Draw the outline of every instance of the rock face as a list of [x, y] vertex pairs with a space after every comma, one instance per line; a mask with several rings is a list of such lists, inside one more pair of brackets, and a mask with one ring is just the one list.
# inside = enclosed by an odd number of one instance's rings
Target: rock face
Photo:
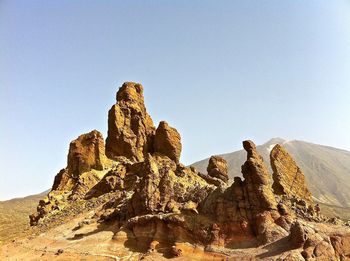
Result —
[[204, 199], [213, 188], [197, 175], [190, 170], [192, 169], [185, 167], [177, 167], [176, 162], [168, 159], [167, 157], [161, 156], [154, 156], [148, 155], [143, 163], [136, 169], [135, 174], [141, 178], [139, 183], [135, 185], [134, 193], [131, 199], [131, 204], [132, 208], [130, 214], [131, 216], [135, 216], [148, 214], [167, 213], [179, 213], [184, 209], [188, 208], [192, 203], [193, 211], [197, 212], [196, 208], [200, 201], [204, 200]]
[[179, 162], [180, 157], [182, 148], [181, 139], [180, 135], [176, 129], [169, 126], [167, 122], [163, 121], [161, 121], [156, 131], [154, 141], [154, 151], [169, 157], [171, 159], [177, 163]]
[[86, 193], [85, 198], [88, 199], [94, 197], [98, 197], [103, 194], [115, 191], [123, 191], [128, 189], [128, 187], [125, 176], [126, 174], [126, 165], [122, 163], [119, 163], [111, 170], [93, 187]]
[[[288, 230], [290, 222], [288, 215], [279, 213], [277, 211], [275, 198], [269, 185], [268, 172], [266, 167], [261, 157], [256, 151], [254, 143], [250, 141], [244, 141], [243, 144], [248, 154], [247, 160], [242, 167], [242, 172], [245, 179], [243, 180], [239, 177], [235, 177], [233, 184], [227, 188], [219, 188], [209, 195], [201, 206], [200, 213], [213, 217], [215, 224], [215, 238], [212, 243], [223, 245], [237, 246], [241, 245], [250, 246], [256, 244], [270, 242], [274, 239], [280, 238], [286, 236], [287, 232], [279, 223], [283, 223]], [[215, 156], [211, 162], [216, 162]]]
[[95, 130], [85, 134], [81, 135], [75, 140], [70, 143], [69, 151], [68, 156], [68, 170], [72, 175], [74, 177], [78, 177], [79, 175], [92, 169], [103, 170], [103, 165], [106, 160], [104, 142], [102, 134]]
[[[109, 159], [105, 156], [102, 135], [96, 131], [82, 135], [71, 143], [68, 155], [68, 166], [57, 174], [51, 191], [46, 198], [40, 201], [36, 213], [30, 216], [30, 223], [34, 225], [56, 220], [59, 213], [66, 215], [71, 209], [75, 214], [82, 214], [77, 211], [81, 205], [87, 204], [89, 218], [100, 225], [88, 236], [102, 230], [107, 222], [113, 222], [113, 244], [117, 243], [136, 252], [151, 254], [158, 251], [167, 257], [182, 256], [189, 257], [196, 252], [213, 252], [221, 260], [232, 254], [233, 249], [254, 247], [271, 243], [267, 249], [275, 244], [286, 244], [289, 249], [298, 249], [296, 259], [292, 258], [293, 252], [287, 257], [282, 255], [280, 260], [297, 260], [303, 257], [310, 258], [314, 255], [329, 260], [338, 253], [347, 254], [344, 244], [349, 245], [348, 237], [337, 234], [330, 238], [326, 233], [321, 235], [314, 229], [298, 221], [305, 216], [308, 220], [319, 221], [319, 217], [301, 215], [307, 213], [306, 204], [294, 203], [310, 199], [301, 171], [287, 153], [281, 147], [275, 147], [271, 154], [275, 185], [279, 182], [274, 195], [270, 180], [270, 175], [262, 157], [258, 153], [255, 145], [251, 140], [243, 141], [243, 146], [247, 154], [247, 158], [241, 169], [244, 178], [235, 177], [232, 184], [228, 185], [227, 162], [219, 156], [211, 156], [207, 170], [208, 175], [197, 172], [194, 168], [187, 167], [179, 162], [182, 147], [179, 133], [165, 122], [161, 122], [155, 132], [152, 121], [144, 106], [142, 85], [134, 83], [124, 83], [117, 93], [117, 102], [109, 112], [108, 134], [106, 152]], [[302, 189], [286, 189], [287, 184], [294, 182]], [[75, 236], [80, 237], [83, 230], [77, 227], [78, 232]], [[293, 196], [293, 199], [283, 196], [279, 194]]]
[[304, 174], [290, 155], [280, 144], [275, 145], [270, 154], [270, 159], [271, 165], [273, 172], [273, 183], [272, 187], [275, 193], [279, 195], [286, 195], [290, 197], [294, 197], [302, 199], [312, 203], [312, 197], [310, 192], [307, 187]]
[[247, 160], [242, 167], [242, 174], [246, 181], [247, 185], [247, 196], [250, 200], [253, 209], [263, 209], [267, 210], [276, 209], [277, 205], [270, 184], [269, 173], [267, 168], [263, 161], [263, 159], [257, 152], [255, 144], [251, 141], [248, 140], [243, 142], [243, 146], [247, 153]]
[[47, 196], [47, 197], [40, 201], [37, 209], [37, 213], [30, 215], [30, 225], [36, 225], [39, 220], [52, 211], [58, 210], [64, 206], [68, 197], [73, 198], [81, 198], [94, 186], [99, 182], [105, 173], [104, 168], [109, 168], [111, 163], [106, 157], [103, 137], [101, 133], [95, 130], [81, 135], [70, 143], [66, 168], [61, 170], [55, 177], [51, 192]]
[[211, 156], [211, 157], [208, 164], [207, 171], [209, 176], [220, 179], [225, 182], [228, 182], [228, 171], [227, 164], [226, 160], [219, 156]]
[[101, 171], [108, 165], [109, 161], [105, 155], [105, 149], [103, 137], [101, 133], [95, 130], [88, 133], [80, 135], [77, 139], [71, 142], [69, 148], [67, 164], [67, 168], [62, 170], [56, 175], [52, 190], [64, 190], [68, 191], [73, 189], [73, 187], [77, 185], [79, 179], [83, 173], [88, 172], [92, 170]]
[[145, 154], [153, 152], [153, 140], [155, 129], [153, 122], [151, 118], [146, 111], [143, 94], [143, 87], [141, 84], [130, 82], [125, 82], [117, 93], [117, 103], [109, 110], [108, 117], [108, 136], [106, 140], [106, 154], [110, 159], [115, 159], [119, 156], [123, 156], [136, 161], [143, 161]]

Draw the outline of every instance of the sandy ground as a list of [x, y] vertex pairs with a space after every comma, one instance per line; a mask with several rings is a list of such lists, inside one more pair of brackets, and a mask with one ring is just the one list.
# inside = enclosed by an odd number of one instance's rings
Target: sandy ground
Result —
[[[147, 254], [136, 252], [125, 246], [128, 237], [118, 236], [118, 239], [112, 238], [115, 234], [117, 226], [113, 223], [102, 225], [96, 222], [79, 227], [81, 226], [77, 225], [87, 217], [91, 216], [93, 212], [79, 215], [63, 224], [38, 235], [28, 235], [1, 246], [0, 247], [0, 260], [63, 260], [95, 260], [167, 260], [161, 253], [155, 252]], [[284, 238], [271, 244], [257, 248], [253, 248], [230, 250], [224, 254], [217, 254], [204, 252], [202, 247], [198, 247], [188, 246], [188, 250], [184, 256], [173, 259], [171, 260], [257, 260], [261, 259], [266, 260], [282, 260], [289, 254], [297, 250], [286, 249], [288, 238]], [[335, 228], [328, 225], [313, 223], [308, 224], [315, 227], [320, 231], [329, 232]], [[343, 227], [338, 227], [339, 231], [347, 229]], [[220, 248], [215, 250], [220, 253]]]

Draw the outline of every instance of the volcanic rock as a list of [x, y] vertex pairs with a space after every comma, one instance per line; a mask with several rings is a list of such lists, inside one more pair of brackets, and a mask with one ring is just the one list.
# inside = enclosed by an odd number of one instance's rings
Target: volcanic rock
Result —
[[188, 209], [190, 200], [196, 204], [200, 203], [214, 188], [208, 184], [195, 173], [193, 173], [189, 167], [182, 170], [185, 174], [181, 177], [176, 174], [177, 170], [176, 163], [167, 157], [160, 155], [153, 156], [148, 154], [136, 174], [142, 178], [136, 185], [134, 189], [134, 193], [131, 199], [131, 216], [148, 214], [177, 212], [183, 209]]
[[101, 133], [95, 130], [88, 133], [80, 135], [77, 139], [72, 141], [69, 147], [67, 167], [63, 169], [55, 176], [54, 183], [50, 192], [44, 199], [39, 202], [36, 213], [30, 215], [30, 225], [36, 225], [41, 218], [50, 213], [63, 208], [67, 205], [67, 200], [70, 199], [83, 198], [88, 191], [97, 184], [106, 173], [106, 169], [111, 166], [111, 162], [105, 155], [104, 141]]
[[233, 245], [243, 241], [254, 242], [253, 238], [261, 243], [267, 243], [287, 235], [288, 233], [283, 227], [285, 224], [283, 217], [278, 213], [275, 198], [269, 185], [268, 171], [261, 157], [257, 152], [254, 143], [250, 141], [243, 142], [244, 147], [247, 151], [247, 160], [242, 167], [242, 172], [245, 179], [243, 180], [239, 177], [235, 177], [233, 184], [229, 188], [219, 187], [207, 197], [201, 205], [200, 212], [213, 217], [216, 223], [213, 233], [215, 240], [211, 243], [223, 242], [219, 244], [229, 244]]
[[125, 181], [126, 170], [126, 166], [125, 165], [120, 163], [114, 169], [110, 171], [89, 191], [88, 192], [85, 197], [87, 199], [94, 197], [98, 197], [101, 195], [111, 192], [119, 190], [122, 191], [126, 189], [127, 189], [127, 182], [123, 182]]
[[298, 248], [302, 247], [305, 242], [307, 238], [307, 235], [301, 223], [300, 222], [296, 222], [292, 224], [290, 232], [290, 240], [292, 244], [293, 247]]
[[105, 151], [104, 141], [101, 133], [95, 130], [94, 130], [86, 134], [81, 135], [75, 140], [70, 143], [69, 151], [68, 156], [68, 171], [75, 177], [79, 176], [81, 173], [89, 171], [92, 169], [103, 170], [104, 165], [103, 165], [106, 160]]
[[251, 141], [247, 140], [248, 141], [243, 141], [243, 146], [247, 153], [247, 160], [242, 167], [242, 173], [245, 180], [246, 185], [247, 193], [246, 197], [252, 209], [259, 210], [267, 210], [276, 209], [277, 207], [276, 201], [270, 185], [269, 173], [267, 168], [264, 162], [262, 157], [257, 152], [255, 144]]
[[153, 122], [151, 118], [146, 111], [143, 94], [143, 87], [140, 83], [126, 82], [122, 86], [117, 93], [117, 103], [109, 110], [108, 117], [108, 135], [106, 141], [106, 155], [112, 159], [117, 159], [118, 156], [124, 156], [132, 160], [139, 161], [143, 161], [145, 154], [153, 152], [153, 141], [155, 129]]
[[[299, 260], [303, 256], [307, 260], [315, 257], [321, 260], [336, 260], [349, 255], [350, 236], [338, 233], [331, 235], [322, 224], [314, 223], [308, 226], [308, 220], [315, 220], [311, 215], [307, 215], [307, 201], [312, 197], [306, 191], [306, 185], [299, 169], [283, 148], [275, 147], [271, 155], [275, 183], [283, 187], [283, 193], [273, 193], [268, 170], [254, 143], [248, 140], [243, 142], [243, 146], [247, 153], [247, 160], [242, 166], [243, 178], [235, 177], [232, 184], [228, 186], [227, 162], [219, 156], [211, 156], [207, 169], [208, 175], [203, 174], [179, 162], [181, 151], [181, 139], [179, 133], [165, 122], [161, 122], [156, 131], [144, 105], [142, 85], [134, 83], [124, 83], [117, 93], [117, 103], [110, 109], [106, 153], [110, 159], [105, 156], [102, 135], [95, 131], [82, 135], [71, 143], [68, 155], [68, 166], [56, 175], [53, 187], [47, 197], [40, 201], [36, 213], [30, 216], [31, 225], [45, 226], [51, 222], [55, 223], [63, 217], [82, 216], [92, 222], [83, 227], [76, 222], [74, 229], [64, 232], [60, 239], [68, 235], [69, 245], [80, 244], [78, 239], [88, 236], [84, 242], [86, 244], [99, 233], [113, 236], [106, 246], [112, 251], [127, 251], [123, 253], [108, 253], [108, 255], [118, 257], [125, 256], [138, 258], [133, 253], [143, 253], [152, 260], [158, 260], [156, 254], [195, 260], [221, 260], [244, 253], [260, 251], [260, 256], [280, 260]], [[304, 189], [285, 189], [288, 183], [293, 184], [294, 180]], [[246, 260], [254, 260], [260, 257], [253, 254]], [[194, 254], [199, 255], [198, 259], [192, 258]], [[69, 250], [60, 254], [64, 257]], [[290, 253], [283, 254], [284, 249]]]
[[180, 135], [176, 129], [169, 126], [167, 122], [163, 121], [161, 121], [156, 131], [154, 141], [154, 151], [163, 155], [167, 156], [175, 162], [178, 163], [180, 158], [182, 148]]
[[[101, 133], [95, 130], [88, 133], [80, 135], [77, 139], [71, 142], [69, 147], [67, 168], [62, 170], [56, 175], [52, 190], [60, 190], [71, 191], [78, 183], [90, 183], [89, 187], [93, 186], [99, 179], [96, 175], [83, 175], [83, 174], [92, 170], [103, 171], [110, 163], [105, 154], [104, 140]], [[77, 187], [76, 190], [80, 190]]]
[[227, 163], [225, 159], [219, 156], [211, 156], [208, 164], [207, 171], [209, 176], [217, 178], [227, 183], [228, 181], [228, 170]]
[[290, 155], [280, 144], [275, 145], [270, 154], [271, 165], [273, 172], [273, 183], [272, 187], [275, 194], [282, 195], [286, 195], [291, 198], [294, 197], [306, 200], [308, 202], [312, 202], [312, 197], [310, 192], [307, 187], [305, 177], [303, 173], [296, 163]]
[[345, 259], [345, 257], [346, 257], [350, 258], [350, 234], [346, 235], [338, 234], [334, 234], [336, 235], [332, 235], [330, 238], [331, 243], [335, 251], [340, 257]]

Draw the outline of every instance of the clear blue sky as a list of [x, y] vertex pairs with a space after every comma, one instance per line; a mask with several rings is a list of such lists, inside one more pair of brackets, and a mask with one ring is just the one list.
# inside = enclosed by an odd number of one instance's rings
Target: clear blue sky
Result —
[[107, 111], [114, 102], [117, 89], [125, 81], [135, 81], [144, 84], [146, 105], [156, 124], [161, 120], [166, 120], [181, 132], [183, 143], [182, 162], [188, 164], [213, 154], [230, 152], [241, 148], [241, 140], [249, 138], [260, 144], [273, 137], [304, 140], [350, 150], [350, 1], [304, 1], [300, 0], [276, 1], [80, 1], [62, 0], [58, 1], [0, 0], [0, 157], [1, 161], [0, 200], [41, 192], [51, 187], [55, 174], [65, 166], [69, 142], [80, 134], [96, 129], [107, 135]]

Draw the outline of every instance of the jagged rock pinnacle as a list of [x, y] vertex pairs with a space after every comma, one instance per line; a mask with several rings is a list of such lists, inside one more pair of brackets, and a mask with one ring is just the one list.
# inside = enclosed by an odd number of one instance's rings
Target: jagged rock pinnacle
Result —
[[180, 135], [176, 129], [169, 126], [167, 122], [163, 121], [161, 121], [156, 131], [154, 141], [154, 151], [162, 154], [167, 156], [171, 159], [175, 161], [177, 163], [179, 162], [182, 148], [181, 140], [181, 136]]
[[270, 159], [271, 165], [273, 172], [273, 183], [272, 187], [275, 194], [282, 195], [286, 195], [290, 197], [294, 197], [306, 200], [307, 201], [312, 202], [312, 197], [307, 187], [304, 174], [290, 155], [280, 144], [275, 145], [270, 154]]
[[217, 178], [227, 183], [229, 178], [228, 177], [228, 169], [226, 160], [219, 156], [211, 156], [209, 160], [209, 162], [207, 168], [208, 175], [212, 177]]
[[153, 122], [151, 118], [146, 111], [143, 94], [143, 88], [140, 83], [126, 82], [122, 86], [117, 93], [117, 103], [109, 110], [108, 117], [108, 135], [106, 141], [106, 154], [110, 159], [115, 159], [119, 156], [123, 156], [132, 160], [139, 161], [143, 161], [145, 154], [153, 152], [153, 140], [155, 129]]

